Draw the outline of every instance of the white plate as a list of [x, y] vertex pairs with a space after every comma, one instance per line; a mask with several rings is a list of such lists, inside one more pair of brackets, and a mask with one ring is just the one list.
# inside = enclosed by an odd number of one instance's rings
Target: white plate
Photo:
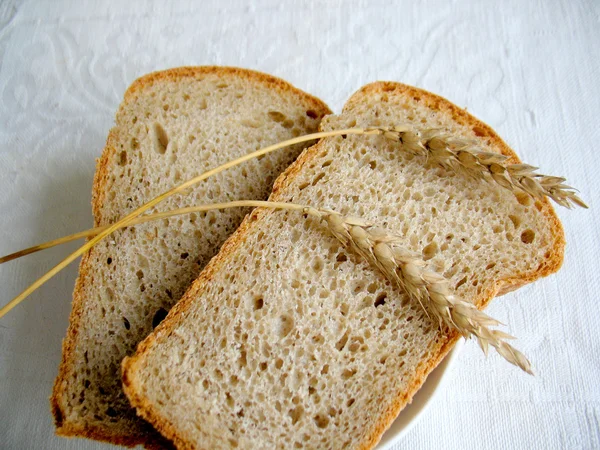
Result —
[[419, 420], [435, 396], [437, 392], [439, 392], [444, 380], [448, 378], [448, 375], [465, 341], [461, 338], [454, 347], [436, 368], [435, 370], [430, 373], [426, 381], [414, 397], [411, 404], [404, 408], [388, 430], [383, 435], [379, 443], [375, 450], [388, 450], [402, 438]]

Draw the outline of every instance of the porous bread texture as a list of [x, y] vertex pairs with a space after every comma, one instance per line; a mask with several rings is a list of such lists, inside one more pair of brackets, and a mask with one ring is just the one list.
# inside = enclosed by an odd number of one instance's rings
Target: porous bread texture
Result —
[[[300, 213], [257, 209], [246, 219], [163, 322], [123, 364], [124, 389], [137, 411], [180, 448], [372, 448], [459, 336], [442, 329], [415, 303], [355, 254], [347, 252], [316, 220], [303, 218]], [[564, 243], [563, 231], [549, 202], [514, 194], [498, 186], [424, 166], [424, 160], [404, 154], [397, 144], [383, 137], [348, 136], [324, 139], [304, 152], [277, 181], [271, 199], [313, 205], [364, 218], [404, 237], [403, 246], [423, 254], [433, 268], [449, 278], [458, 295], [482, 307], [497, 293], [555, 272], [561, 265]], [[457, 136], [477, 139], [485, 149], [517, 157], [490, 128], [446, 100], [422, 90], [396, 83], [375, 83], [364, 87], [351, 98], [340, 116], [328, 116], [321, 125], [326, 129], [360, 126], [409, 124], [417, 129], [439, 127]]]
[[[134, 351], [137, 344], [156, 326], [226, 239], [239, 225], [249, 209], [230, 209], [175, 217], [127, 228], [108, 237], [83, 257], [75, 290], [69, 329], [63, 345], [63, 358], [51, 401], [58, 435], [81, 436], [127, 445], [155, 442], [157, 434], [136, 415], [122, 391], [120, 369], [121, 359]], [[262, 147], [315, 131], [323, 115], [330, 111], [322, 102], [279, 79], [256, 72], [234, 68], [200, 67], [175, 69], [148, 75], [134, 82], [125, 95], [98, 166], [93, 189], [93, 210], [96, 227], [111, 223], [165, 191], [207, 170]], [[183, 195], [175, 195], [149, 212], [163, 211], [199, 204], [241, 199], [266, 199], [275, 179], [299, 154], [303, 144], [255, 159], [216, 175]]]

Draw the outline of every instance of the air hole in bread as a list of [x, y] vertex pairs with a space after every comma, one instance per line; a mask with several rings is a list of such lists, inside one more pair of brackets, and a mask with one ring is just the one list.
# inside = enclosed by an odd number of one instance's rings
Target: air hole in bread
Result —
[[157, 153], [162, 154], [166, 152], [168, 146], [169, 140], [166, 132], [162, 126], [158, 123], [153, 123], [154, 141], [154, 148]]
[[318, 414], [314, 416], [315, 425], [316, 424], [318, 428], [325, 428], [328, 426], [329, 422], [329, 418], [326, 416], [322, 414]]
[[348, 314], [349, 310], [349, 305], [346, 303], [342, 303], [340, 306], [340, 311], [343, 316], [345, 316]]
[[318, 117], [316, 112], [313, 110], [307, 110], [306, 113], [307, 116], [313, 119], [316, 119]]
[[253, 304], [255, 312], [257, 310], [258, 310], [262, 309], [264, 305], [264, 301], [263, 297], [259, 296], [258, 296], [253, 299]]
[[290, 119], [287, 119], [282, 122], [282, 126], [287, 129], [289, 129], [293, 127], [294, 126], [294, 122]]
[[377, 297], [375, 301], [374, 305], [377, 309], [377, 307], [385, 305], [387, 297], [387, 295], [384, 291], [384, 293], [380, 293]]
[[455, 286], [455, 290], [459, 288], [461, 286], [466, 283], [467, 279], [467, 276], [465, 276], [460, 280], [459, 280]]
[[312, 339], [313, 342], [318, 345], [323, 344], [325, 341], [325, 339], [323, 335], [321, 334], [320, 334], [313, 336]]
[[152, 327], [155, 328], [166, 318], [168, 311], [163, 308], [159, 308], [155, 313], [152, 320]]
[[320, 173], [313, 179], [312, 184], [314, 187], [325, 175], [325, 173]]
[[120, 152], [119, 157], [118, 165], [121, 166], [123, 166], [127, 164], [127, 154], [124, 150]]
[[354, 376], [357, 372], [357, 370], [355, 369], [345, 369], [342, 373], [342, 378], [345, 380], [347, 380]]
[[528, 229], [524, 231], [523, 231], [521, 235], [521, 241], [526, 244], [529, 244], [533, 242], [535, 238], [535, 233], [532, 229]]
[[517, 216], [513, 215], [508, 215], [509, 218], [513, 224], [514, 228], [518, 228], [521, 223], [521, 219]]
[[292, 330], [294, 326], [294, 321], [290, 316], [286, 315], [281, 315], [277, 320], [275, 326], [275, 330], [277, 335], [281, 338], [283, 338], [289, 334]]
[[274, 121], [277, 122], [283, 122], [286, 118], [286, 116], [282, 113], [278, 111], [269, 111], [268, 114], [269, 118]]
[[439, 249], [437, 243], [434, 241], [424, 247], [422, 252], [424, 260], [429, 260], [435, 256], [438, 253]]
[[514, 194], [516, 198], [518, 202], [518, 203], [524, 206], [530, 206], [532, 202], [532, 200], [531, 196], [525, 193], [521, 192], [518, 192]]
[[123, 317], [123, 322], [124, 326], [128, 331], [130, 328], [130, 324], [129, 320], [125, 317]]
[[240, 367], [240, 368], [248, 366], [247, 365], [247, 354], [245, 350], [241, 350], [239, 359], [238, 360], [238, 364]]
[[316, 257], [312, 265], [312, 267], [315, 272], [319, 272], [323, 270], [324, 264], [322, 260], [320, 258]]
[[[346, 331], [340, 340], [335, 344], [335, 348], [339, 351], [342, 351], [347, 343], [349, 338], [348, 333], [348, 331]], [[327, 368], [328, 370], [328, 365], [326, 365]]]
[[107, 259], [107, 263], [109, 266], [112, 262], [112, 259], [113, 258], [109, 257]]
[[233, 407], [235, 403], [233, 398], [229, 392], [227, 392], [226, 395], [226, 403], [228, 407], [233, 408]]

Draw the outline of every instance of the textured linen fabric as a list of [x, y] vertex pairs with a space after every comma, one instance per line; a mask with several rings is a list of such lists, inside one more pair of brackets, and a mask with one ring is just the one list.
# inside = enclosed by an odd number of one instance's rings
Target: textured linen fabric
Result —
[[[43, 241], [84, 229], [91, 225], [90, 195], [95, 158], [99, 156], [126, 87], [137, 77], [151, 71], [184, 65], [218, 64], [251, 68], [274, 74], [323, 99], [337, 113], [347, 98], [363, 84], [377, 80], [396, 80], [431, 90], [464, 107], [492, 126], [526, 162], [541, 166], [543, 173], [565, 176], [591, 206], [590, 211], [557, 209], [566, 230], [567, 246], [564, 267], [559, 273], [492, 302], [489, 314], [510, 325], [507, 330], [518, 337], [517, 347], [530, 357], [537, 376], [526, 376], [494, 354], [485, 360], [473, 341], [465, 345], [439, 393], [420, 420], [393, 448], [455, 449], [556, 448], [583, 449], [600, 448], [600, 309], [596, 283], [599, 278], [600, 151], [600, 3], [596, 1], [380, 1], [323, 1], [319, 2], [215, 0], [170, 2], [64, 0], [31, 1], [0, 1], [0, 253], [4, 254]], [[74, 263], [0, 321], [0, 447], [12, 449], [101, 449], [109, 446], [85, 440], [68, 440], [54, 436], [48, 400], [59, 363], [77, 267]], [[71, 244], [0, 266], [1, 303], [5, 304], [77, 245]]]

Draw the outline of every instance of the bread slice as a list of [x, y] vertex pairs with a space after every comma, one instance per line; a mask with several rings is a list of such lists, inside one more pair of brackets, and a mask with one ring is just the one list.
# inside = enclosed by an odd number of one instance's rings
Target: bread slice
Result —
[[[421, 308], [353, 253], [347, 253], [319, 222], [302, 217], [299, 213], [256, 209], [226, 243], [161, 325], [139, 345], [137, 353], [123, 361], [124, 390], [138, 412], [179, 448], [372, 448], [459, 337], [454, 332], [442, 332]], [[403, 154], [396, 143], [383, 137], [347, 136], [324, 139], [304, 152], [277, 181], [270, 199], [309, 204], [365, 218], [405, 237], [404, 246], [422, 253], [434, 269], [449, 277], [458, 294], [482, 308], [495, 296], [558, 270], [562, 262], [564, 245], [562, 228], [549, 202], [515, 195], [495, 185], [462, 177], [441, 169], [425, 168], [423, 160]], [[417, 129], [441, 128], [458, 136], [476, 139], [485, 149], [510, 156], [512, 163], [519, 159], [491, 128], [446, 100], [428, 92], [397, 83], [379, 82], [365, 86], [351, 97], [341, 115], [326, 117], [321, 126], [326, 129], [374, 125], [386, 126], [408, 124]]]
[[[149, 426], [137, 417], [122, 391], [120, 370], [121, 358], [133, 352], [139, 341], [151, 332], [232, 232], [238, 227], [248, 210], [233, 209], [220, 213], [192, 214], [132, 227], [113, 235], [84, 256], [75, 288], [69, 329], [63, 344], [63, 357], [51, 400], [58, 435], [86, 437], [124, 445], [154, 442], [157, 438]], [[136, 80], [126, 92], [97, 168], [93, 190], [93, 209], [95, 226], [111, 223], [142, 204], [185, 180], [256, 149], [316, 130], [321, 118], [330, 111], [321, 101], [276, 78], [254, 71], [222, 67], [188, 67], [153, 73]], [[186, 195], [177, 195], [153, 211], [237, 199], [266, 199], [275, 179], [300, 153], [302, 146], [276, 152], [226, 171], [206, 181]]]

